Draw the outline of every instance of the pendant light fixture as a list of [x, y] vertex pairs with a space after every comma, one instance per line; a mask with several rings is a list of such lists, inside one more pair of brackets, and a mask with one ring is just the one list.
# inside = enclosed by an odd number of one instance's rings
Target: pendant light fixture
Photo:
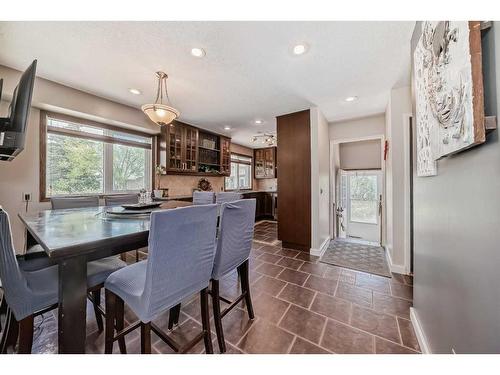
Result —
[[[156, 99], [154, 104], [146, 104], [141, 107], [142, 111], [154, 122], [159, 125], [167, 125], [169, 124], [180, 116], [180, 112], [174, 108], [170, 105], [170, 101], [168, 96], [167, 85], [167, 81], [168, 76], [165, 72], [158, 71], [156, 73], [158, 80], [157, 92]], [[164, 94], [167, 104], [163, 104]]]

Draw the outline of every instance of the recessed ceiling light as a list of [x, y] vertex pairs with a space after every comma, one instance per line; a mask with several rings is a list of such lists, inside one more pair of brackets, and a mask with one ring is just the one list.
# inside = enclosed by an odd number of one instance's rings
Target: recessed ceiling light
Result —
[[296, 55], [301, 55], [307, 52], [307, 45], [303, 43], [299, 44], [298, 44], [293, 47], [293, 53]]
[[205, 53], [204, 49], [195, 47], [191, 49], [191, 53], [194, 57], [198, 57], [199, 58], [204, 57], [206, 53]]
[[138, 89], [134, 88], [129, 88], [129, 92], [135, 95], [139, 95], [143, 93]]
[[257, 124], [258, 125], [263, 124], [263, 120], [257, 119], [256, 121], [255, 119], [255, 124]]
[[224, 130], [231, 130], [231, 127], [230, 126], [226, 126], [225, 125]]
[[346, 97], [344, 100], [347, 102], [352, 102], [357, 100], [359, 98], [356, 96], [348, 96], [350, 97]]

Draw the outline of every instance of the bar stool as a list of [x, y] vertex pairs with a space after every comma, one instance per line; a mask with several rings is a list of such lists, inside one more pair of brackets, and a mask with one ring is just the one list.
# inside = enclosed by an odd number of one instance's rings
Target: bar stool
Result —
[[[224, 353], [226, 348], [223, 331], [222, 318], [234, 308], [244, 298], [249, 318], [254, 320], [254, 313], [251, 298], [249, 282], [249, 273], [248, 260], [253, 242], [256, 199], [245, 199], [229, 203], [223, 203], [221, 207], [221, 216], [216, 253], [212, 272], [211, 287], [210, 293], [212, 297], [214, 320], [220, 352]], [[237, 269], [241, 284], [242, 294], [233, 301], [228, 300], [220, 295], [219, 284], [219, 280], [235, 270]], [[220, 301], [221, 300], [229, 304], [229, 306], [221, 312]]]
[[193, 204], [196, 205], [200, 205], [213, 204], [215, 199], [215, 195], [214, 192], [197, 191], [193, 191]]
[[[176, 352], [186, 352], [203, 338], [207, 353], [213, 353], [209, 323], [208, 296], [207, 292], [213, 267], [215, 251], [215, 239], [217, 216], [216, 204], [187, 207], [155, 212], [151, 213], [149, 240], [148, 259], [128, 266], [110, 275], [105, 283], [106, 303], [106, 334], [105, 353], [112, 353], [114, 342], [139, 327], [141, 331], [141, 353], [151, 353], [151, 329]], [[186, 298], [196, 293], [200, 293], [202, 322], [203, 331], [190, 342], [181, 347], [156, 326], [152, 321]], [[125, 302], [138, 317], [139, 321], [115, 333], [114, 321], [119, 321], [118, 326], [123, 324], [123, 306]]]

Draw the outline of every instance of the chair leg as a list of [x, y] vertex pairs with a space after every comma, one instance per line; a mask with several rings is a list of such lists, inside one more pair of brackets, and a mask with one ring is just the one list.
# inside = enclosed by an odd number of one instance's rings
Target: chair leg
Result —
[[212, 280], [211, 283], [212, 307], [213, 307], [214, 320], [219, 348], [221, 354], [226, 352], [226, 348], [223, 330], [221, 313], [219, 287], [219, 280]]
[[211, 336], [210, 323], [210, 318], [208, 302], [208, 288], [204, 288], [200, 293], [201, 314], [202, 320], [202, 325], [204, 336], [205, 349], [207, 354], [213, 354], [213, 349]]
[[14, 350], [18, 340], [19, 327], [18, 323], [13, 314], [12, 310], [7, 306], [5, 326], [2, 334], [2, 338], [0, 344], [0, 354], [7, 354], [7, 349], [10, 345]]
[[9, 342], [9, 334], [11, 334], [13, 321], [14, 320], [13, 314], [10, 309], [7, 306], [6, 313], [5, 326], [3, 331], [2, 334], [0, 344], [0, 354], [6, 354]]
[[[116, 302], [115, 306], [116, 310], [116, 330], [121, 332], [124, 328], [124, 302], [120, 297], [116, 297]], [[125, 354], [127, 353], [126, 348], [125, 337], [121, 337], [123, 338], [118, 339], [118, 342], [121, 354]]]
[[245, 301], [248, 314], [250, 319], [254, 319], [254, 314], [250, 291], [249, 272], [249, 263], [247, 259], [246, 261], [237, 268], [240, 269], [240, 276], [242, 291], [245, 295]]
[[101, 332], [105, 329], [104, 328], [103, 318], [99, 310], [99, 306], [101, 301], [101, 291], [100, 289], [91, 292], [93, 301], [93, 306], [96, 320], [98, 328], [98, 331]]
[[120, 259], [125, 262], [126, 262], [127, 258], [126, 260], [126, 254], [128, 253], [121, 253], [120, 255]]
[[141, 323], [141, 354], [151, 354], [151, 323]]
[[5, 314], [7, 310], [7, 304], [4, 296], [2, 294], [2, 296], [0, 299], [0, 332], [2, 332], [1, 315]]
[[135, 250], [136, 262], [136, 263], [139, 262], [140, 259], [139, 252], [138, 250]]
[[174, 325], [178, 324], [179, 320], [180, 312], [181, 308], [181, 304], [179, 302], [179, 304], [171, 308], [169, 312], [169, 316], [168, 329], [170, 330], [172, 329]]
[[34, 319], [34, 315], [30, 315], [19, 322], [19, 339], [18, 354], [31, 354], [31, 352], [33, 341], [34, 326], [33, 325]]
[[106, 288], [105, 293], [105, 309], [106, 313], [105, 336], [105, 354], [112, 354], [113, 350], [115, 321], [116, 313], [116, 302], [117, 296]]

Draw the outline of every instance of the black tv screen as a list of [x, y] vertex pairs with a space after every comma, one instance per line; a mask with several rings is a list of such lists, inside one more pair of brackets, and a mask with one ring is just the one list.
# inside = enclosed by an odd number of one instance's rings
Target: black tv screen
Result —
[[[28, 68], [22, 75], [18, 84], [13, 93], [12, 101], [10, 103], [8, 116], [0, 118], [0, 161], [11, 161], [24, 149], [25, 137], [31, 104], [36, 71], [37, 60], [34, 60]], [[2, 85], [0, 82], [0, 98]]]

